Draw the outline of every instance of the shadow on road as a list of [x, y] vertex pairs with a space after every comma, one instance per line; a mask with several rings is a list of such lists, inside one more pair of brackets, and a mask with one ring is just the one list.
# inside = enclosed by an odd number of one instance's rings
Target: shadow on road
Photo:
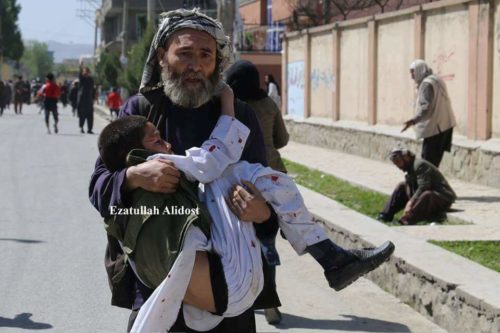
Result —
[[11, 327], [27, 329], [33, 330], [37, 330], [53, 328], [53, 326], [49, 324], [45, 323], [34, 322], [29, 318], [33, 315], [30, 313], [21, 313], [12, 319], [8, 318], [0, 317], [0, 327]]
[[[281, 324], [274, 326], [280, 330], [285, 330], [291, 328], [317, 329], [324, 330], [333, 330], [331, 329], [346, 331], [379, 332], [396, 332], [403, 333], [412, 331], [405, 325], [393, 322], [349, 315], [340, 315], [347, 319], [344, 320], [311, 319], [284, 313], [282, 313], [283, 318]], [[263, 311], [256, 311], [257, 314], [263, 314]]]
[[496, 196], [471, 196], [467, 197], [465, 196], [461, 196], [456, 199], [459, 201], [471, 201], [482, 202], [487, 203], [500, 202], [500, 197]]
[[44, 241], [37, 240], [25, 239], [6, 238], [5, 238], [0, 238], [0, 241], [10, 241], [22, 243], [44, 243]]

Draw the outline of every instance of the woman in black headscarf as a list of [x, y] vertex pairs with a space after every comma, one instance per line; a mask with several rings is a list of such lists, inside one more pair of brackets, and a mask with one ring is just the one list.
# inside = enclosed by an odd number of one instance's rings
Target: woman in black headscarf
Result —
[[[258, 70], [253, 63], [245, 60], [240, 60], [235, 63], [226, 71], [225, 76], [226, 82], [233, 90], [235, 97], [247, 103], [255, 112], [259, 121], [265, 141], [267, 162], [271, 168], [286, 173], [287, 171], [279, 153], [278, 149], [283, 147], [288, 143], [289, 135], [286, 128], [280, 111], [275, 103], [260, 86], [260, 79]], [[275, 237], [265, 240], [261, 239], [262, 249], [265, 257], [267, 261], [272, 268], [272, 275], [265, 277], [267, 283], [275, 285], [275, 277], [276, 271], [275, 266], [280, 264], [278, 254], [275, 247]], [[281, 312], [276, 308], [264, 309], [266, 319], [269, 324], [275, 325], [280, 323], [281, 319]]]

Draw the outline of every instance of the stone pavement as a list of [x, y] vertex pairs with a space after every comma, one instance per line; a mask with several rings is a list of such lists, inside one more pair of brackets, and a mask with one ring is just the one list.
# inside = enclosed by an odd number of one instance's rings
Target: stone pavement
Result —
[[[358, 246], [377, 245], [388, 239], [392, 240], [396, 245], [396, 251], [389, 263], [369, 274], [369, 278], [384, 289], [389, 291], [405, 302], [412, 304], [414, 308], [451, 332], [500, 332], [500, 274], [462, 257], [427, 242], [428, 239], [451, 240], [500, 240], [500, 224], [497, 217], [500, 212], [500, 190], [449, 179], [459, 198], [453, 208], [458, 211], [450, 214], [449, 218], [468, 222], [473, 224], [463, 225], [389, 227], [369, 217], [359, 214], [317, 193], [300, 186], [307, 207], [330, 232], [332, 239], [345, 246]], [[395, 185], [403, 179], [403, 173], [390, 163], [380, 162], [331, 150], [290, 142], [286, 147], [280, 150], [282, 157], [309, 167], [314, 168], [363, 187], [389, 194]]]

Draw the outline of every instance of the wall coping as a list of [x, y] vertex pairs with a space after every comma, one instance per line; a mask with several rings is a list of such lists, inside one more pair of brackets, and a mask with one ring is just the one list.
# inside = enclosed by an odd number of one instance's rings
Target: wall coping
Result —
[[351, 19], [344, 21], [339, 21], [320, 26], [312, 27], [298, 31], [287, 32], [284, 34], [285, 38], [296, 38], [304, 34], [316, 34], [326, 32], [340, 28], [344, 28], [367, 23], [372, 20], [381, 21], [406, 16], [420, 12], [425, 12], [437, 9], [471, 3], [478, 2], [478, 0], [442, 0], [437, 2], [428, 3], [410, 7], [403, 9], [394, 11], [387, 13], [382, 13], [359, 18]]

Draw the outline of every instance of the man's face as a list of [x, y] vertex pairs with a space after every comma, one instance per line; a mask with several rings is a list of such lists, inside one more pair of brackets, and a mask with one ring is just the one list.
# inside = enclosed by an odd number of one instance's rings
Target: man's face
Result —
[[410, 69], [410, 75], [413, 80], [415, 80], [415, 70], [414, 69]]
[[214, 90], [214, 86], [219, 82], [219, 74], [215, 72], [217, 51], [215, 39], [211, 37], [208, 33], [192, 29], [181, 29], [173, 34], [169, 39], [166, 52], [160, 50], [158, 55], [160, 65], [162, 68], [162, 76], [166, 95], [171, 98], [174, 103], [186, 107], [197, 107], [207, 102], [211, 97]]
[[85, 75], [85, 77], [89, 76], [90, 72], [91, 71], [87, 68], [84, 68], [82, 73], [84, 77]]
[[160, 133], [157, 129], [151, 122], [147, 122], [145, 129], [145, 134], [142, 140], [142, 144], [145, 149], [158, 153], [172, 154], [172, 153], [170, 144], [161, 138]]
[[402, 157], [396, 157], [392, 160], [393, 164], [397, 166], [400, 170], [405, 171], [406, 171], [406, 163], [405, 159], [401, 156]]

